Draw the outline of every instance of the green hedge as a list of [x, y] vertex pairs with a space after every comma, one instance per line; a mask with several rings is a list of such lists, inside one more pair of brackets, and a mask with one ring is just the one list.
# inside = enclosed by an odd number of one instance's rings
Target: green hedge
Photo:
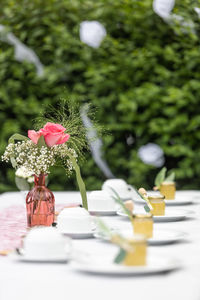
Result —
[[[98, 108], [97, 117], [100, 123], [109, 129], [109, 134], [103, 137], [106, 159], [113, 173], [118, 177], [125, 178], [129, 183], [148, 188], [152, 187], [154, 177], [159, 169], [145, 164], [138, 157], [137, 152], [140, 146], [152, 142], [160, 145], [165, 152], [166, 166], [175, 170], [179, 188], [198, 188], [200, 169], [200, 129], [200, 107], [199, 103], [200, 83], [200, 69], [199, 20], [190, 0], [177, 1], [173, 12], [184, 17], [184, 23], [175, 19], [169, 25], [153, 12], [151, 0], [138, 1], [134, 0], [72, 0], [1, 0], [0, 13], [0, 24], [4, 25], [24, 43], [35, 51], [45, 66], [45, 75], [41, 79], [37, 75], [34, 66], [27, 62], [17, 62], [14, 57], [14, 50], [12, 46], [0, 41], [0, 148], [1, 155], [4, 150], [9, 136], [15, 132], [26, 134], [28, 129], [32, 129], [32, 120], [37, 116], [43, 103], [56, 103], [65, 89], [69, 98], [92, 102]], [[85, 20], [97, 20], [105, 26], [107, 35], [100, 47], [95, 49], [83, 44], [79, 38], [79, 24]], [[99, 188], [105, 178], [88, 153], [82, 171], [88, 189]], [[51, 189], [72, 189], [76, 188], [74, 178], [68, 180], [62, 170], [55, 170], [51, 175]], [[15, 189], [13, 169], [1, 163], [0, 176], [0, 192]], [[131, 135], [134, 142], [130, 147], [125, 140]], [[189, 19], [194, 25], [193, 29], [186, 26]]]

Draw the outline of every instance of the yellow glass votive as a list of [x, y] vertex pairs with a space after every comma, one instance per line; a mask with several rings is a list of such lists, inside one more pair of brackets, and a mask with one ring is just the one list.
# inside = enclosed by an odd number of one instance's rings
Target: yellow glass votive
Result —
[[150, 202], [153, 209], [151, 211], [152, 214], [156, 216], [165, 215], [165, 200], [164, 202], [165, 197], [162, 195], [155, 195], [153, 196], [149, 196], [148, 198]]
[[153, 221], [152, 214], [148, 213], [149, 214], [139, 214], [133, 215], [132, 223], [133, 227], [134, 234], [141, 234], [145, 236], [147, 238], [151, 238], [153, 235]]
[[175, 199], [175, 195], [176, 189], [175, 182], [163, 182], [160, 187], [160, 192], [164, 197], [165, 195], [165, 199], [170, 200], [171, 200]]
[[130, 251], [127, 251], [127, 253], [122, 263], [123, 265], [130, 266], [141, 266], [146, 265], [147, 247], [147, 243], [145, 238], [143, 237], [145, 236], [138, 236], [140, 235], [136, 236], [132, 239], [128, 239], [128, 243], [130, 247]]

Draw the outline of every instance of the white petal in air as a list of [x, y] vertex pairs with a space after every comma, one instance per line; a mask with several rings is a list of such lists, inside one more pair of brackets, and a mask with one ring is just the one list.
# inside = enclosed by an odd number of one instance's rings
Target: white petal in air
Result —
[[98, 48], [106, 35], [106, 31], [103, 25], [97, 21], [83, 21], [80, 25], [80, 40], [84, 43], [94, 48]]
[[15, 59], [19, 61], [23, 61], [25, 60], [30, 62], [34, 64], [37, 70], [37, 72], [38, 76], [42, 76], [44, 71], [44, 68], [38, 57], [33, 50], [29, 48], [18, 39], [13, 33], [7, 32], [4, 26], [0, 24], [0, 40], [2, 40], [7, 43], [13, 45], [15, 48]]
[[200, 19], [200, 8], [199, 7], [195, 7], [194, 9]]
[[164, 164], [165, 160], [164, 157], [164, 153], [162, 149], [157, 144], [151, 143], [149, 143], [139, 148], [138, 153], [138, 155], [143, 162], [147, 164], [152, 165], [156, 167], [160, 167]]
[[170, 14], [175, 4], [175, 0], [154, 0], [153, 2], [153, 6], [154, 12], [162, 18], [164, 19], [168, 19], [170, 16]]

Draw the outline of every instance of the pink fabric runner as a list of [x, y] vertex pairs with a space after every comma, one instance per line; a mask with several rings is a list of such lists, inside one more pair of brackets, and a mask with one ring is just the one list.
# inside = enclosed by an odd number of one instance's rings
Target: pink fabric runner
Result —
[[[27, 227], [26, 218], [26, 211], [25, 207], [21, 206], [11, 206], [0, 211], [0, 251], [8, 250], [12, 250], [21, 245], [21, 240], [24, 234], [26, 234], [27, 230], [26, 225]], [[66, 204], [62, 204], [64, 205], [57, 205], [56, 207], [56, 211], [60, 211]]]

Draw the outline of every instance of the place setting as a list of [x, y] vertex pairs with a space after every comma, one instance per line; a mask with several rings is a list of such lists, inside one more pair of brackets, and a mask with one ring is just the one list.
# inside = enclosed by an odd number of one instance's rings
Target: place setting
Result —
[[70, 238], [63, 237], [56, 228], [52, 227], [45, 227], [42, 226], [33, 228], [26, 234], [22, 240], [21, 247], [16, 249], [8, 255], [13, 260], [21, 262], [34, 263], [67, 263], [71, 257], [72, 247], [72, 243]]
[[181, 262], [177, 259], [170, 256], [155, 255], [154, 253], [148, 251], [148, 244], [144, 235], [138, 234], [128, 235], [121, 231], [113, 231], [99, 218], [96, 219], [98, 228], [99, 236], [104, 236], [104, 239], [111, 245], [115, 245], [112, 253], [100, 253], [92, 254], [80, 253], [80, 256], [70, 262], [71, 268], [80, 272], [81, 272], [106, 276], [130, 276], [153, 275], [161, 273], [164, 273], [179, 269], [181, 266]]

